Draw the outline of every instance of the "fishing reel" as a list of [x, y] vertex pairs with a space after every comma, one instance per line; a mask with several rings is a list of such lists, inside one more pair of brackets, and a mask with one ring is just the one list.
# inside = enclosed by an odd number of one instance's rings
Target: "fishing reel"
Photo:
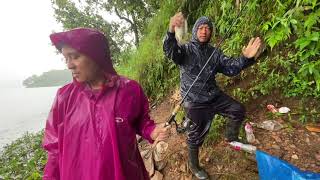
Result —
[[180, 134], [187, 132], [191, 129], [194, 124], [191, 120], [192, 119], [186, 118], [188, 117], [183, 117], [183, 121], [181, 123], [177, 123], [176, 116], [177, 113], [180, 107], [180, 104], [176, 106], [174, 110], [170, 116], [167, 120], [165, 124], [165, 128], [166, 127], [172, 124], [172, 122], [175, 126], [177, 133]]

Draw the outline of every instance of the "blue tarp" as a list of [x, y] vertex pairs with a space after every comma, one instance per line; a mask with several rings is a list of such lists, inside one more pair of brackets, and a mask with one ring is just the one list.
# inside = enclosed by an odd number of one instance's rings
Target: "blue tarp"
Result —
[[257, 150], [256, 153], [256, 158], [258, 166], [259, 176], [260, 180], [320, 180], [320, 175], [319, 173], [315, 173], [308, 171], [303, 171], [285, 161], [281, 160], [278, 158], [270, 155], [264, 152]]

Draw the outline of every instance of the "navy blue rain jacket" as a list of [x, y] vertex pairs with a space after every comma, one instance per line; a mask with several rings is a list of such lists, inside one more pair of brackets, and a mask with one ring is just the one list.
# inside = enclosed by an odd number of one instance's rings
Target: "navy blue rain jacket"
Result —
[[221, 92], [220, 88], [217, 86], [215, 78], [218, 72], [228, 76], [236, 76], [244, 69], [255, 63], [254, 58], [247, 58], [243, 56], [236, 58], [225, 56], [222, 51], [210, 45], [209, 42], [205, 43], [201, 43], [198, 41], [197, 34], [198, 27], [203, 24], [208, 24], [212, 33], [213, 26], [210, 20], [206, 17], [201, 17], [196, 22], [192, 31], [192, 38], [190, 42], [185, 44], [179, 44], [175, 37], [175, 33], [167, 32], [164, 40], [163, 49], [166, 57], [170, 59], [180, 67], [180, 83], [181, 89], [180, 89], [182, 97], [184, 97], [187, 91], [212, 53], [215, 52], [210, 61], [188, 94], [184, 102], [201, 103], [211, 103]]

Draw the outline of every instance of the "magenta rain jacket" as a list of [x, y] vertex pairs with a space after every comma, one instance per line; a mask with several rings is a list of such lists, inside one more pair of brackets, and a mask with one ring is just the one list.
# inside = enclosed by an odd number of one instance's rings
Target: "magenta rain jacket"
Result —
[[[81, 28], [61, 33], [57, 33], [50, 36], [51, 40], [56, 47], [60, 43], [64, 43], [91, 57], [96, 56], [94, 60], [103, 67], [105, 66], [106, 77], [109, 83], [104, 86], [101, 91], [93, 92], [85, 83], [79, 83], [75, 81], [59, 89], [58, 91], [47, 121], [45, 131], [43, 142], [43, 147], [48, 153], [48, 161], [45, 167], [43, 179], [84, 180], [121, 180], [125, 179], [136, 180], [150, 179], [148, 175], [139, 152], [136, 139], [136, 134], [140, 135], [152, 143], [150, 135], [155, 127], [154, 123], [150, 118], [148, 112], [149, 110], [148, 101], [140, 85], [136, 82], [123, 77], [118, 76], [113, 69], [108, 51], [104, 55], [100, 54], [106, 50], [99, 49], [100, 45], [107, 42], [103, 35], [97, 30]], [[87, 43], [97, 47], [92, 49]], [[96, 35], [98, 38], [91, 37]]]

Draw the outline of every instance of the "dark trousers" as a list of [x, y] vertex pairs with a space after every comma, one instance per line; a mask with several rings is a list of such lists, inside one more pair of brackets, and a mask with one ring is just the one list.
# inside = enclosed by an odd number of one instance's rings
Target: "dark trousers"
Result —
[[245, 107], [239, 102], [235, 100], [229, 96], [223, 93], [220, 95], [211, 102], [203, 104], [195, 103], [190, 103], [188, 102], [184, 103], [184, 109], [186, 113], [187, 118], [189, 118], [192, 122], [188, 128], [187, 137], [187, 143], [190, 148], [197, 148], [201, 146], [204, 142], [205, 138], [209, 131], [211, 126], [211, 123], [215, 115], [218, 114], [228, 118], [226, 133], [226, 137], [228, 141], [238, 140], [239, 130], [242, 123], [245, 117]]

